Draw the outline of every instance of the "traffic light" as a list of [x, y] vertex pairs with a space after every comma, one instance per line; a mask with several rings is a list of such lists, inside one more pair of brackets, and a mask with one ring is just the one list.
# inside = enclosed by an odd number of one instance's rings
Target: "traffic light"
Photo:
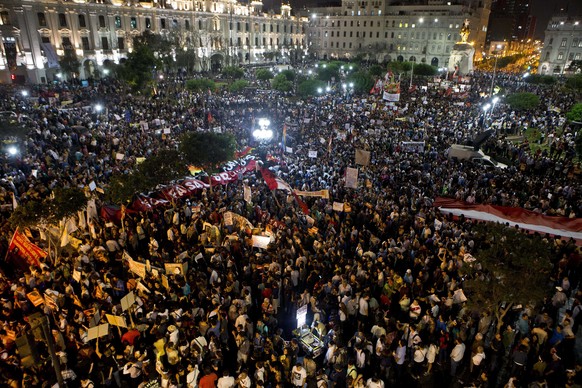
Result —
[[14, 81], [16, 80], [16, 75], [15, 74], [11, 74], [11, 80]]

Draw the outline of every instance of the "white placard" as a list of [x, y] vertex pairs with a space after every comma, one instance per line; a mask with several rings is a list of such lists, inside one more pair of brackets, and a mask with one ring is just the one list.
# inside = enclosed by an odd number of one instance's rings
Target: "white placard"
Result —
[[308, 157], [311, 158], [317, 158], [317, 151], [308, 151]]
[[97, 187], [95, 182], [93, 181], [89, 183], [89, 189], [92, 191], [94, 191], [96, 188]]
[[270, 237], [266, 236], [261, 236], [253, 235], [252, 238], [252, 246], [254, 247], [266, 249], [268, 246], [270, 242]]
[[124, 154], [120, 153], [116, 153], [116, 159], [119, 160], [123, 160], [125, 156]]
[[340, 202], [334, 202], [333, 205], [333, 210], [336, 211], [342, 212], [344, 208], [344, 204]]
[[289, 147], [285, 147], [285, 152], [288, 153], [293, 153], [293, 148]]

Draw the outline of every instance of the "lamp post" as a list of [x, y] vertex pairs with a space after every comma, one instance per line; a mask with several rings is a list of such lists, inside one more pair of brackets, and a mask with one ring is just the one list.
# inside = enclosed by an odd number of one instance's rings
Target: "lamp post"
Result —
[[495, 58], [493, 75], [492, 78], [490, 89], [490, 96], [494, 95], [493, 94], [494, 82], [495, 82], [497, 66], [498, 56], [498, 49], [499, 51], [502, 47], [500, 44], [496, 45], [496, 50], [494, 53]]

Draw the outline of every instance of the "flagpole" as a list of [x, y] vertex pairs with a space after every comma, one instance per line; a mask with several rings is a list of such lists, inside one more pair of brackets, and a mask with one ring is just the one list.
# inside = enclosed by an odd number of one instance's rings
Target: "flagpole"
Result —
[[18, 231], [18, 227], [17, 227], [10, 241], [5, 257], [4, 261], [6, 262], [7, 259], [10, 252], [10, 246], [11, 246], [15, 236]]

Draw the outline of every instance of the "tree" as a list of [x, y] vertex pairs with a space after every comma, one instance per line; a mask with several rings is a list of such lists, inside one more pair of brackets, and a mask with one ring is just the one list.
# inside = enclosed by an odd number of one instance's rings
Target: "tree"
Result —
[[284, 92], [288, 92], [292, 90], [293, 88], [293, 82], [289, 81], [285, 76], [284, 74], [278, 74], [272, 81], [272, 88], [279, 91]]
[[186, 163], [183, 156], [179, 151], [170, 149], [158, 151], [156, 155], [147, 158], [140, 164], [127, 174], [116, 174], [110, 180], [106, 195], [108, 201], [117, 204], [124, 204], [131, 200], [136, 193], [149, 192], [159, 185], [164, 185], [169, 183], [174, 180], [184, 177], [187, 174]]
[[65, 48], [63, 57], [59, 60], [59, 65], [62, 71], [69, 76], [73, 77], [78, 76], [79, 70], [81, 64], [77, 57], [75, 50], [71, 47], [72, 48]]
[[332, 78], [339, 79], [339, 68], [336, 63], [331, 63], [329, 64], [325, 63], [321, 63], [323, 64], [319, 64], [319, 66], [317, 70], [317, 78], [321, 80], [326, 82], [331, 81]]
[[349, 80], [354, 83], [354, 92], [360, 94], [367, 94], [371, 90], [375, 83], [375, 77], [371, 74], [365, 71], [359, 71], [354, 74], [350, 76]]
[[435, 67], [428, 64], [421, 63], [419, 64], [415, 64], [414, 67], [413, 71], [415, 75], [430, 76], [436, 75], [438, 73], [438, 69]]
[[582, 103], [576, 103], [566, 114], [566, 118], [570, 121], [582, 122]]
[[119, 76], [135, 91], [141, 91], [148, 88], [153, 82], [154, 71], [161, 63], [155, 56], [150, 46], [143, 42], [139, 39], [135, 39], [133, 51], [129, 54], [127, 59], [119, 69]]
[[582, 91], [582, 74], [578, 74], [568, 78], [566, 81], [566, 86], [569, 88], [574, 90], [578, 92]]
[[571, 61], [567, 68], [567, 71], [574, 73], [579, 72], [577, 71], [582, 71], [582, 60], [574, 60], [572, 61]]
[[532, 93], [526, 92], [521, 93], [515, 93], [507, 96], [505, 101], [512, 109], [519, 110], [531, 110], [536, 108], [540, 104], [540, 100], [538, 96]]
[[551, 85], [556, 83], [557, 81], [555, 77], [547, 75], [532, 74], [525, 78], [525, 83], [538, 84]]
[[245, 80], [235, 80], [229, 87], [229, 91], [232, 93], [238, 93], [242, 91], [249, 86], [249, 82]]
[[226, 133], [202, 132], [190, 132], [181, 137], [179, 149], [183, 154], [186, 161], [194, 165], [199, 166], [210, 172], [216, 170], [220, 164], [232, 159], [236, 149], [236, 143], [232, 134]]
[[228, 66], [224, 68], [223, 73], [226, 78], [231, 79], [239, 79], [243, 77], [244, 75], [244, 69], [234, 66]]
[[52, 196], [41, 200], [30, 200], [18, 207], [12, 214], [9, 221], [14, 227], [18, 226], [25, 227], [35, 226], [43, 223], [52, 224], [56, 224], [63, 219], [75, 215], [86, 206], [87, 200], [84, 191], [75, 187], [70, 188], [57, 188], [53, 191]]
[[497, 332], [502, 328], [504, 315], [515, 305], [520, 304], [524, 306], [541, 301], [550, 292], [548, 285], [550, 272], [552, 268], [551, 259], [552, 255], [551, 246], [538, 235], [529, 235], [519, 230], [499, 224], [487, 223], [474, 225], [475, 252], [473, 255], [476, 261], [472, 263], [466, 262], [461, 269], [461, 274], [466, 279], [463, 284], [463, 290], [466, 296], [469, 309], [476, 311], [492, 310], [497, 319]]
[[299, 83], [297, 88], [297, 92], [301, 97], [305, 97], [317, 95], [318, 88], [324, 88], [326, 85], [326, 83], [322, 81], [314, 79], [305, 79]]
[[194, 92], [204, 92], [209, 90], [213, 91], [216, 90], [216, 83], [213, 81], [209, 79], [204, 78], [202, 79], [191, 79], [186, 81], [186, 89], [187, 89]]
[[383, 66], [376, 64], [375, 64], [371, 66], [369, 70], [369, 74], [374, 77], [382, 77], [385, 75], [386, 71]]
[[295, 80], [296, 75], [294, 71], [292, 70], [286, 69], [288, 70], [283, 70], [280, 74], [285, 76], [286, 79], [291, 82]]
[[273, 78], [273, 74], [270, 70], [266, 69], [258, 69], [255, 74], [257, 79], [260, 80], [265, 81], [269, 80]]

